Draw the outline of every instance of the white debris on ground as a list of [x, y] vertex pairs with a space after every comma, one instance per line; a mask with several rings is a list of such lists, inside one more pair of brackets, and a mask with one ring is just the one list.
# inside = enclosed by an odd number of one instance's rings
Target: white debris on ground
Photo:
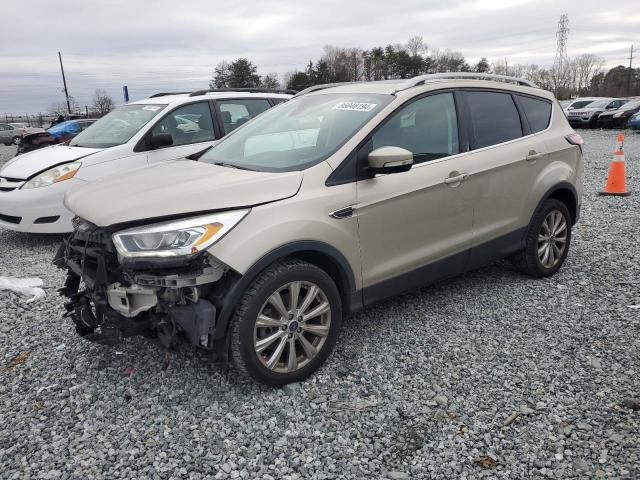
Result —
[[44, 284], [42, 279], [34, 277], [30, 278], [17, 278], [0, 276], [0, 291], [5, 290], [9, 290], [22, 295], [31, 297], [25, 303], [29, 303], [45, 297], [45, 291], [41, 288]]

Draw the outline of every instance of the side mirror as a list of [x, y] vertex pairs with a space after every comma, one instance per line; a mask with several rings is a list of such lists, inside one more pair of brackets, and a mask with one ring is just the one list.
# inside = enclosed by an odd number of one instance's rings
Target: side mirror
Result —
[[368, 154], [368, 160], [369, 170], [373, 175], [405, 172], [411, 169], [413, 162], [413, 153], [405, 149], [394, 146], [385, 146], [374, 150]]
[[156, 134], [152, 135], [150, 141], [150, 145], [152, 149], [156, 149], [171, 146], [173, 145], [173, 139], [171, 134], [167, 133]]

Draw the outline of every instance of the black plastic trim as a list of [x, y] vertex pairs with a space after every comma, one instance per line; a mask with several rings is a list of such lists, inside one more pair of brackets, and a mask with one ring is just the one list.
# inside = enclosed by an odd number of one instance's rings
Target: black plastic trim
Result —
[[33, 224], [47, 224], [54, 223], [61, 217], [59, 216], [50, 216], [46, 217], [41, 217], [35, 220]]
[[527, 226], [515, 231], [448, 257], [436, 261], [411, 271], [373, 285], [363, 289], [363, 304], [367, 306], [390, 297], [434, 283], [458, 275], [487, 264], [493, 261], [513, 254], [523, 247], [523, 241]]
[[0, 220], [8, 223], [15, 224], [20, 224], [22, 217], [10, 216], [8, 215], [0, 214]]
[[[580, 211], [581, 205], [578, 200], [578, 196], [577, 192], [575, 188], [571, 183], [567, 182], [560, 182], [549, 189], [541, 199], [537, 205], [534, 212], [538, 210], [544, 201], [548, 199], [556, 192], [563, 190], [569, 190], [572, 194], [575, 205], [575, 218], [572, 218], [572, 225], [576, 225], [580, 217]], [[571, 207], [567, 205], [568, 208]]]
[[227, 292], [220, 306], [218, 319], [215, 332], [216, 339], [226, 335], [229, 323], [238, 304], [243, 294], [259, 273], [276, 261], [298, 253], [311, 251], [326, 255], [338, 266], [342, 283], [348, 287], [348, 291], [344, 293], [350, 305], [346, 306], [345, 311], [354, 311], [362, 308], [362, 297], [355, 287], [355, 276], [347, 260], [337, 249], [326, 243], [317, 241], [306, 240], [293, 242], [275, 249], [265, 255], [252, 266], [233, 284]]

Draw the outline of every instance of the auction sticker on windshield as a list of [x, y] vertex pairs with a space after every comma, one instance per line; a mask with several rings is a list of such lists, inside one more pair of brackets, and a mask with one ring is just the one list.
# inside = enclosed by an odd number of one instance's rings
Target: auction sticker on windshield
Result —
[[336, 110], [343, 110], [354, 111], [369, 112], [373, 110], [377, 105], [372, 103], [354, 102], [341, 102], [333, 108]]

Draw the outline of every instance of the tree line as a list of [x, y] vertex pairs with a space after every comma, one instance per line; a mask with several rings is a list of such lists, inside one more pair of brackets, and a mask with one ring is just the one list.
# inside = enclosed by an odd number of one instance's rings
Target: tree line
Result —
[[355, 47], [346, 48], [329, 45], [324, 47], [322, 55], [315, 62], [310, 60], [305, 69], [286, 73], [281, 81], [276, 73], [259, 76], [256, 65], [244, 57], [231, 62], [222, 62], [216, 66], [210, 84], [210, 88], [245, 88], [249, 87], [282, 88], [300, 90], [317, 84], [410, 78], [422, 74], [449, 72], [467, 72], [492, 73], [525, 78], [545, 89], [553, 91], [560, 100], [579, 96], [603, 96], [620, 97], [630, 95], [640, 95], [640, 69], [630, 69], [623, 65], [604, 71], [604, 58], [593, 54], [584, 54], [568, 59], [561, 66], [547, 67], [534, 64], [516, 64], [510, 65], [506, 62], [490, 62], [485, 56], [474, 64], [469, 64], [461, 52], [448, 49], [430, 49], [421, 36], [413, 36], [404, 44], [391, 44], [366, 50]]

